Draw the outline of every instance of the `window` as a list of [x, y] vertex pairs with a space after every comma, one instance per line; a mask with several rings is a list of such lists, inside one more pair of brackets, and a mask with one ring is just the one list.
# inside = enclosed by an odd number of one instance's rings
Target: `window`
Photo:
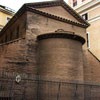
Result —
[[77, 4], [77, 0], [73, 0], [73, 6], [74, 8]]
[[17, 26], [14, 30], [13, 35], [13, 39], [18, 39], [19, 37], [19, 26]]
[[87, 47], [90, 48], [90, 35], [88, 31], [87, 34]]
[[11, 18], [9, 17], [7, 17], [7, 22], [9, 22]]
[[83, 3], [85, 0], [82, 0]]
[[10, 36], [10, 40], [12, 40], [13, 34], [11, 31], [9, 38]]
[[19, 26], [17, 27], [16, 38], [19, 38]]
[[88, 20], [88, 13], [83, 14], [82, 16], [84, 20]]
[[6, 43], [8, 38], [6, 33], [5, 37], [5, 41]]

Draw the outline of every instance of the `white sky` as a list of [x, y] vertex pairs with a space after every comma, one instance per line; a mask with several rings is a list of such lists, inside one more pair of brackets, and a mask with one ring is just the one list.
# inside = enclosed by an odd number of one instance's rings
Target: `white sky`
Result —
[[[35, 2], [46, 1], [53, 1], [51, 0], [0, 0], [0, 5], [6, 6], [16, 11], [25, 3]], [[66, 1], [68, 0], [64, 0]]]

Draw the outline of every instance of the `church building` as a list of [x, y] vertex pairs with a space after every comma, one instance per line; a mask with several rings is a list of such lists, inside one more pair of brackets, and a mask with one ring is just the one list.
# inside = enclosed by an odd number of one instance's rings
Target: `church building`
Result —
[[1, 88], [0, 95], [1, 100], [67, 100], [90, 100], [90, 98], [93, 100], [100, 100], [100, 61], [93, 56], [87, 49], [87, 40], [86, 29], [91, 25], [86, 21], [76, 12], [68, 5], [67, 5], [65, 1], [61, 0], [56, 0], [54, 1], [50, 1], [24, 4], [14, 16], [7, 24], [0, 33], [0, 84]]

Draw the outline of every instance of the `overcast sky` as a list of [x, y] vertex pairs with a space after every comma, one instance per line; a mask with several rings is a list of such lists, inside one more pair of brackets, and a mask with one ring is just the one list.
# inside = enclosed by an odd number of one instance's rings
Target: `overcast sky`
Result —
[[[0, 5], [3, 5], [8, 7], [16, 11], [25, 3], [34, 2], [47, 1], [53, 1], [51, 0], [0, 0]], [[66, 1], [68, 0], [64, 0]]]

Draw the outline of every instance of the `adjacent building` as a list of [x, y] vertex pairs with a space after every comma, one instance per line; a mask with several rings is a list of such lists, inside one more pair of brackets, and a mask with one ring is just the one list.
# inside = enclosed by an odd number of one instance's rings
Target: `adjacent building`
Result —
[[87, 41], [87, 44], [88, 48], [95, 57], [100, 60], [100, 46], [99, 42], [100, 44], [100, 38], [99, 40], [100, 34], [100, 0], [69, 0], [68, 2], [71, 7], [85, 19], [83, 20], [86, 20], [91, 24], [89, 28], [87, 28], [87, 39], [88, 37]]
[[15, 11], [5, 6], [0, 5], [0, 32], [1, 30], [8, 22], [13, 16], [15, 13]]

